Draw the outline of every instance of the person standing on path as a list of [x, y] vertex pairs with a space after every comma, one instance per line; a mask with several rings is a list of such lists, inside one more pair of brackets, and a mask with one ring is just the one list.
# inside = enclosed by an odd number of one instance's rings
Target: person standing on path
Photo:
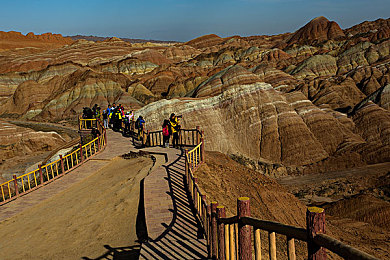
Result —
[[108, 114], [107, 110], [103, 110], [103, 114], [102, 114], [104, 126], [104, 128], [106, 128], [107, 130], [108, 126]]
[[169, 120], [165, 119], [162, 126], [163, 130], [162, 129], [163, 139], [163, 147], [168, 148], [169, 148], [170, 131], [170, 127]]
[[173, 137], [172, 140], [172, 144], [174, 148], [179, 148], [179, 134], [180, 128], [179, 119], [177, 119], [183, 116], [177, 116], [173, 113], [172, 113], [169, 120], [171, 131]]
[[144, 144], [144, 133], [145, 121], [141, 115], [140, 115], [136, 121], [135, 126], [138, 130], [138, 139], [142, 141], [142, 144]]

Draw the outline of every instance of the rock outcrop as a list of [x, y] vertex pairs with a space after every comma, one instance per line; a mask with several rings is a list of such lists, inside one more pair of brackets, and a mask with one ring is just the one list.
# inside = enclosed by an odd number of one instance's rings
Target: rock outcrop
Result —
[[220, 37], [214, 34], [210, 34], [210, 35], [201, 36], [186, 43], [184, 44], [191, 46], [195, 48], [200, 49], [208, 47], [213, 47], [211, 46], [217, 45], [223, 42], [223, 39]]
[[33, 152], [44, 151], [48, 151], [65, 143], [66, 141], [58, 133], [54, 132], [38, 132], [31, 129], [27, 128], [20, 127], [10, 123], [0, 120], [0, 142], [2, 146], [0, 150], [0, 159], [5, 160], [17, 156], [22, 156]]
[[73, 43], [72, 39], [68, 37], [64, 37], [60, 34], [45, 33], [40, 35], [36, 35], [31, 32], [26, 35], [21, 34], [20, 32], [10, 31], [8, 32], [0, 31], [0, 51], [9, 50], [13, 50], [17, 48], [24, 48], [28, 49], [31, 48], [35, 48], [39, 51], [57, 48], [64, 45]]
[[[207, 149], [218, 151], [229, 154], [238, 154], [266, 165], [277, 165], [285, 167], [286, 171], [297, 172], [305, 172], [322, 171], [332, 166], [344, 168], [364, 164], [376, 158], [376, 162], [388, 160], [388, 145], [383, 138], [390, 139], [387, 123], [389, 112], [382, 109], [375, 114], [362, 108], [353, 118], [343, 122], [328, 110], [319, 108], [310, 101], [301, 93], [297, 91], [285, 94], [273, 89], [271, 85], [263, 83], [255, 83], [246, 85], [231, 85], [220, 94], [208, 98], [161, 101], [150, 104], [137, 111], [148, 119], [149, 127], [158, 129], [160, 122], [172, 112], [183, 114], [183, 128], [190, 128], [199, 125], [205, 130], [206, 136], [214, 136], [206, 141]], [[368, 126], [362, 127], [366, 124], [364, 120], [382, 120], [383, 122], [377, 130], [378, 135], [371, 134]], [[371, 154], [377, 148], [378, 153]], [[374, 129], [379, 124], [373, 124]], [[378, 109], [378, 105], [372, 104]]]
[[321, 16], [312, 20], [303, 27], [293, 34], [292, 34], [290, 38], [286, 41], [288, 45], [297, 44], [315, 44], [324, 42], [333, 39], [338, 39], [344, 37], [345, 35], [343, 31], [336, 22], [330, 21], [326, 18]]

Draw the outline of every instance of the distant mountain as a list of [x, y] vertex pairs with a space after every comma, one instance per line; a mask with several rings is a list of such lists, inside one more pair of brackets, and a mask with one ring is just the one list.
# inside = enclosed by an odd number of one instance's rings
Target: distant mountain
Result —
[[[103, 37], [95, 36], [89, 35], [91, 36], [78, 35], [74, 35], [76, 36], [67, 36], [74, 40], [85, 39], [85, 40], [97, 42], [98, 41], [104, 41], [113, 37]], [[177, 41], [169, 41], [153, 40], [137, 39], [123, 38], [119, 38], [122, 40], [126, 42], [135, 43], [144, 43], [148, 42], [155, 43], [177, 43]]]

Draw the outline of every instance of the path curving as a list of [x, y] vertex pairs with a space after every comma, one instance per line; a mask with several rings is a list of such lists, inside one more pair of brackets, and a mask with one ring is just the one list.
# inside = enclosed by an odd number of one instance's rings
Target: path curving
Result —
[[26, 194], [1, 206], [0, 207], [0, 222], [13, 216], [25, 210], [42, 202], [43, 200], [48, 199], [65, 190], [74, 184], [79, 182], [86, 178], [105, 166], [110, 163], [111, 159], [128, 152], [133, 148], [129, 140], [124, 138], [118, 133], [111, 131], [107, 131], [107, 135], [109, 142], [103, 151], [90, 159], [64, 176], [46, 185], [45, 185], [34, 191]]
[[184, 186], [184, 172], [185, 174], [184, 153], [176, 149], [152, 148], [143, 150], [163, 151], [167, 153], [168, 157], [167, 163], [157, 168], [145, 178], [144, 187], [144, 192], [145, 217], [148, 236], [146, 241], [142, 245], [139, 259], [207, 259], [207, 250], [206, 241], [203, 237], [203, 231], [194, 213], [194, 208]]
[[[167, 162], [160, 166], [156, 166], [150, 174], [143, 180], [143, 194], [140, 201], [144, 203], [145, 224], [147, 231], [147, 236], [141, 239], [145, 239], [140, 252], [140, 259], [207, 259], [206, 241], [202, 237], [203, 232], [194, 213], [193, 208], [184, 186], [184, 157], [182, 151], [176, 149], [156, 147], [149, 147], [141, 150], [166, 154]], [[104, 150], [74, 170], [53, 182], [6, 204], [0, 206], [0, 222], [9, 218], [52, 197], [88, 177], [111, 162], [114, 158], [127, 152], [140, 150], [133, 146], [129, 138], [124, 138], [121, 134], [108, 130], [107, 134], [108, 142]]]

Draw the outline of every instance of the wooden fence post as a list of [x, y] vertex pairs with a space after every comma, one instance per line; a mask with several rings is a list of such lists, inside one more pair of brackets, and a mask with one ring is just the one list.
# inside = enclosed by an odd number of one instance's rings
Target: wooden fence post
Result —
[[61, 167], [62, 172], [62, 176], [65, 172], [64, 165], [63, 157], [64, 156], [60, 155], [59, 154]]
[[188, 189], [189, 187], [189, 172], [188, 157], [188, 149], [185, 149], [185, 176]]
[[16, 196], [20, 195], [19, 194], [19, 191], [17, 181], [17, 177], [14, 173], [13, 177], [14, 185]]
[[80, 161], [83, 162], [84, 160], [83, 152], [82, 143], [80, 143]]
[[98, 139], [97, 138], [98, 146], [98, 151], [102, 150], [101, 149], [101, 144], [100, 139], [101, 141], [101, 135], [99, 134], [97, 135]]
[[[218, 259], [221, 260], [225, 260], [225, 225], [222, 223], [218, 223]], [[218, 219], [226, 217], [225, 208], [224, 206], [218, 206], [217, 209], [217, 217]]]
[[201, 157], [203, 163], [205, 160], [205, 150], [204, 146], [205, 148], [204, 135], [204, 130], [202, 130], [201, 133], [201, 143], [202, 141], [201, 150]]
[[37, 166], [39, 167], [40, 181], [41, 182], [40, 185], [43, 185], [43, 178], [42, 165], [40, 164]]
[[196, 131], [197, 129], [196, 134], [196, 144], [194, 145], [198, 145], [200, 142], [200, 135], [199, 134], [200, 126], [196, 126]]
[[240, 218], [245, 217], [250, 217], [250, 201], [248, 197], [240, 197], [237, 201], [237, 211], [239, 219], [238, 225], [239, 231], [239, 259], [242, 260], [252, 260], [251, 243], [251, 229], [249, 225], [244, 225], [241, 223]]
[[209, 203], [206, 207], [207, 212], [206, 215], [207, 229], [206, 233], [207, 243], [208, 255], [208, 259], [211, 259], [212, 257], [212, 246], [211, 229], [211, 206]]
[[325, 249], [318, 246], [314, 243], [313, 239], [316, 235], [320, 233], [325, 234], [325, 214], [324, 209], [316, 207], [308, 207], [306, 213], [306, 223], [308, 235], [308, 260], [325, 260], [327, 257]]
[[148, 146], [151, 146], [150, 135], [149, 130], [147, 130], [146, 138], [145, 139], [145, 134], [144, 132], [143, 145], [146, 146], [147, 144], [148, 141]]
[[211, 202], [211, 234], [212, 252], [212, 259], [217, 259], [218, 254], [217, 237], [217, 218], [216, 220], [217, 214], [217, 210], [218, 202]]
[[206, 231], [206, 227], [207, 211], [207, 206], [204, 205], [208, 205], [206, 203], [206, 195], [201, 195], [201, 205], [202, 217], [201, 219], [204, 225], [205, 233]]
[[204, 162], [205, 160], [204, 144], [204, 139], [205, 138], [201, 137], [200, 142], [202, 143], [201, 146], [201, 162]]
[[199, 211], [198, 210], [198, 205], [197, 201], [198, 203], [197, 194], [196, 185], [194, 184], [197, 184], [198, 178], [194, 177], [193, 180], [194, 183], [193, 188], [193, 199], [195, 210]]

